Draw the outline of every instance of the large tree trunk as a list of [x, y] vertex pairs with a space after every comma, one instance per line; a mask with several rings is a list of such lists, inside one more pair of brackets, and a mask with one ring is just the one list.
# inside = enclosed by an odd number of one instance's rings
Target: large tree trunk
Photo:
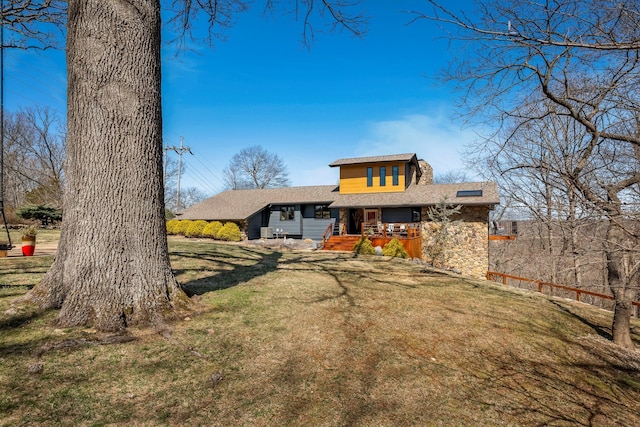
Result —
[[57, 256], [50, 270], [28, 297], [46, 307], [60, 307], [59, 324], [67, 326], [90, 324], [101, 330], [116, 330], [135, 324], [152, 324], [172, 315], [187, 299], [176, 283], [169, 264], [165, 226], [162, 178], [162, 144], [160, 52], [160, 2], [156, 0], [71, 0], [68, 11], [67, 64], [68, 72], [68, 134], [63, 226]]
[[632, 302], [637, 290], [633, 283], [636, 274], [630, 274], [630, 267], [629, 262], [631, 258], [632, 254], [626, 246], [625, 231], [621, 225], [614, 220], [609, 220], [607, 231], [607, 239], [605, 243], [605, 248], [607, 263], [608, 284], [615, 298], [614, 313], [612, 327], [612, 336], [614, 343], [627, 348], [633, 348], [634, 346], [630, 332], [630, 320], [633, 310]]

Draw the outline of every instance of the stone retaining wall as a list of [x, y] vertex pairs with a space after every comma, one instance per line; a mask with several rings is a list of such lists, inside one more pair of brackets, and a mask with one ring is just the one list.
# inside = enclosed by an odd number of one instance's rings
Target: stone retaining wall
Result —
[[[422, 247], [423, 259], [437, 267], [451, 269], [465, 275], [484, 279], [488, 266], [489, 259], [488, 242], [488, 207], [463, 207], [460, 213], [452, 217], [453, 222], [448, 228], [448, 236], [443, 246], [435, 239], [439, 226], [428, 219], [428, 208], [422, 208]], [[441, 261], [441, 247], [444, 247], [445, 261], [443, 266]], [[437, 255], [434, 260], [433, 253]]]

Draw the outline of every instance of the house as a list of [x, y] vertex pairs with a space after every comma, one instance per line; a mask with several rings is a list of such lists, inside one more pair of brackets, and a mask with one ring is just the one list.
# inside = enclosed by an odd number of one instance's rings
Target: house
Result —
[[499, 201], [496, 184], [491, 182], [478, 182], [447, 184], [432, 184], [433, 170], [427, 162], [418, 159], [415, 153], [340, 159], [328, 165], [340, 169], [339, 185], [312, 186], [225, 191], [187, 209], [180, 215], [180, 219], [232, 221], [238, 223], [248, 239], [268, 238], [285, 235], [291, 237], [321, 240], [325, 248], [350, 250], [357, 239], [365, 234], [377, 245], [382, 246], [393, 237], [399, 238], [412, 256], [431, 261], [429, 250], [433, 245], [433, 223], [429, 217], [429, 210], [445, 199], [448, 204], [462, 206], [455, 218], [457, 222], [454, 243], [448, 248], [449, 264], [467, 275], [484, 277], [488, 263], [489, 212]]

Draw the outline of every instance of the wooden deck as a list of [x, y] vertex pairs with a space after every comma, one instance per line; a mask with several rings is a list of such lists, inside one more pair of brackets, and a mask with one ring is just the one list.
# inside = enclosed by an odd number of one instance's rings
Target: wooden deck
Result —
[[372, 243], [374, 247], [383, 247], [394, 238], [397, 238], [402, 244], [411, 258], [422, 258], [422, 240], [420, 234], [421, 227], [420, 223], [374, 223], [362, 223], [360, 229], [365, 231], [361, 234], [335, 234], [338, 228], [340, 233], [344, 233], [344, 227], [335, 228], [333, 224], [328, 227], [325, 231], [322, 238], [322, 250], [351, 251], [360, 238], [366, 235]]
[[517, 236], [513, 235], [500, 235], [490, 234], [489, 236], [489, 240], [515, 240]]
[[321, 249], [326, 250], [349, 251], [352, 251], [355, 245], [360, 238], [360, 235], [343, 235], [337, 236], [330, 236], [328, 240]]
[[[322, 248], [324, 250], [353, 251], [354, 246], [361, 237], [360, 235], [343, 235], [339, 236], [331, 236]], [[397, 237], [407, 251], [410, 258], [421, 258], [422, 254], [422, 247], [420, 237], [413, 237], [409, 238]], [[392, 240], [393, 237], [388, 236], [386, 237], [369, 237], [374, 247], [378, 246], [383, 247], [387, 243]]]

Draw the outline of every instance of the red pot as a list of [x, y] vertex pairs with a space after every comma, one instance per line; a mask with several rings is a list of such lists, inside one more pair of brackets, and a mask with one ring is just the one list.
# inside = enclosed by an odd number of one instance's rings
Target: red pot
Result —
[[35, 239], [22, 238], [22, 250], [23, 256], [33, 256], [35, 249]]

